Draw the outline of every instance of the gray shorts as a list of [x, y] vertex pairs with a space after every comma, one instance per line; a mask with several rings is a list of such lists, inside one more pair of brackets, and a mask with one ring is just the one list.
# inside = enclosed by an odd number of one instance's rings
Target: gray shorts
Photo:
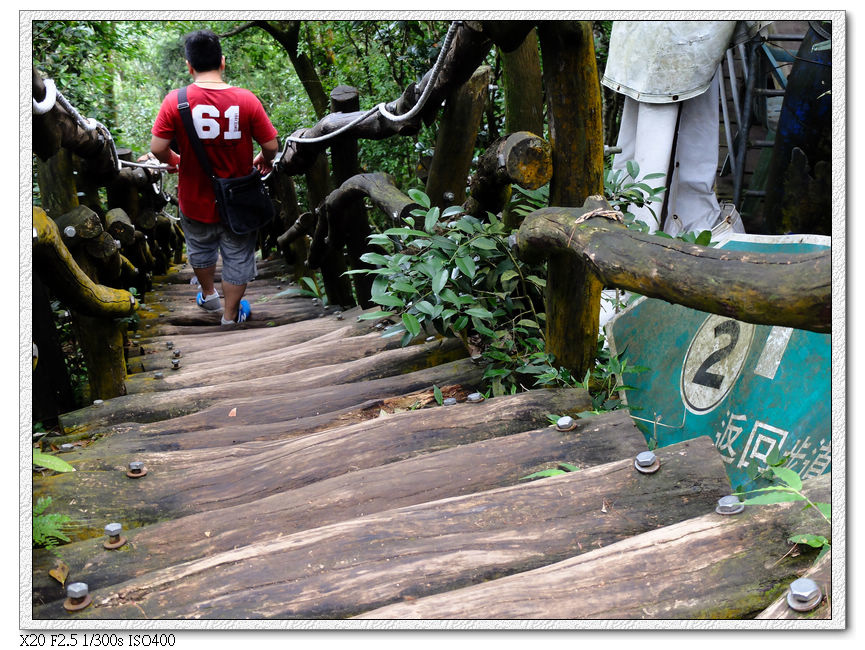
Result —
[[228, 230], [220, 223], [205, 223], [193, 220], [180, 213], [182, 225], [186, 241], [188, 259], [193, 268], [207, 268], [216, 264], [220, 252], [222, 256], [222, 280], [230, 284], [243, 285], [253, 280], [257, 272], [255, 258], [255, 252], [257, 241], [257, 231], [244, 235], [236, 235]]

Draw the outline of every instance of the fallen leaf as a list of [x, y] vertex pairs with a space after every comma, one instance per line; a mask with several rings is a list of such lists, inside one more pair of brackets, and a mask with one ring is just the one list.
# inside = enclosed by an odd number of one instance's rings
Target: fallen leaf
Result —
[[56, 560], [54, 568], [49, 571], [49, 575], [58, 581], [62, 585], [64, 585], [69, 573], [69, 567], [60, 559]]
[[236, 408], [232, 408], [229, 413], [228, 416], [229, 417], [235, 417], [236, 415]]
[[209, 538], [211, 534], [211, 531], [205, 531], [204, 533], [205, 537], [207, 537]]

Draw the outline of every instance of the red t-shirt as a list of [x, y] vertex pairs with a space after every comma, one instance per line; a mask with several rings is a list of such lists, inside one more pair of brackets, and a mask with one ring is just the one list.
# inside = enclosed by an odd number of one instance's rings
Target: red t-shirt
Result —
[[[216, 176], [226, 178], [245, 176], [252, 171], [253, 139], [260, 144], [274, 139], [277, 133], [257, 97], [251, 91], [241, 88], [206, 89], [192, 84], [187, 92], [194, 125]], [[169, 140], [176, 139], [181, 159], [178, 172], [178, 198], [181, 211], [190, 219], [213, 224], [219, 221], [213, 190], [209, 179], [201, 167], [191, 146], [178, 109], [177, 90], [173, 90], [164, 99], [152, 130], [154, 136]]]

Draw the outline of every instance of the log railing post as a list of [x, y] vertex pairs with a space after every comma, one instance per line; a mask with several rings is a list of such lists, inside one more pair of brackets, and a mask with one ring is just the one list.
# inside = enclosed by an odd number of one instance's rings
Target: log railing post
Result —
[[439, 125], [434, 154], [426, 186], [426, 192], [433, 206], [444, 208], [449, 205], [462, 204], [465, 198], [466, 181], [472, 161], [477, 134], [483, 114], [484, 105], [492, 75], [490, 66], [482, 66], [475, 71], [471, 78], [449, 96]]
[[[549, 139], [553, 152], [553, 175], [550, 185], [550, 206], [581, 206], [589, 196], [603, 194], [603, 137], [600, 90], [590, 22], [551, 21], [541, 23], [538, 29], [544, 65], [543, 74], [549, 111]], [[549, 256], [546, 293], [546, 350], [555, 355], [555, 364], [570, 369], [579, 380], [591, 369], [596, 354], [602, 284], [583, 263], [570, 256], [554, 252]]]
[[[371, 266], [361, 261], [360, 257], [367, 251], [368, 238], [371, 233], [366, 209], [362, 198], [356, 197], [345, 205], [340, 216], [340, 221], [336, 225], [345, 244], [349, 263], [352, 269], [363, 268], [371, 268]], [[331, 157], [334, 180], [337, 186], [359, 173], [358, 152], [357, 139], [345, 137], [335, 140], [331, 147]], [[330, 96], [330, 107], [332, 112], [350, 113], [360, 110], [359, 94], [357, 88], [342, 85], [333, 89]], [[362, 307], [369, 308], [373, 304], [370, 299], [373, 275], [357, 274], [353, 278], [358, 300]]]

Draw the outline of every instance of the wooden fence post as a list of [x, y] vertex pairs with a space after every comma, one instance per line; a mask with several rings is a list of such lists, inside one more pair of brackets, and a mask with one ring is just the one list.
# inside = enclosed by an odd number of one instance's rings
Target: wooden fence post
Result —
[[[550, 206], [582, 206], [588, 196], [603, 194], [603, 137], [600, 88], [594, 51], [591, 23], [584, 21], [551, 21], [541, 23], [538, 28], [544, 65], [543, 74], [549, 111], [549, 139], [553, 152], [553, 175], [550, 186]], [[549, 257], [546, 293], [546, 350], [555, 355], [555, 364], [570, 369], [579, 380], [592, 368], [596, 352], [599, 323], [599, 309], [602, 286], [598, 279], [580, 262], [562, 253], [556, 253]]]

